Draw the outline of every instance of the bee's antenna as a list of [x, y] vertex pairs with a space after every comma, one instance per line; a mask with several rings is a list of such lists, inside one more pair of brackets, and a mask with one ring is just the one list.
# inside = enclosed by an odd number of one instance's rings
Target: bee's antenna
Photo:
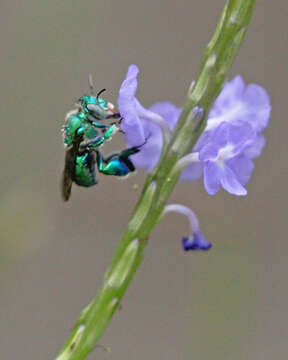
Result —
[[93, 95], [94, 95], [94, 91], [93, 78], [91, 73], [89, 73], [88, 80], [90, 90], [90, 94]]
[[97, 100], [98, 100], [100, 95], [107, 90], [104, 88], [98, 92], [96, 96]]

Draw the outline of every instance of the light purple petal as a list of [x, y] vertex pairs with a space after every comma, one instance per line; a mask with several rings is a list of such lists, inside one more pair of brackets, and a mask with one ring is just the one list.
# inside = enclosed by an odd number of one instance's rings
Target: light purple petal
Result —
[[155, 125], [155, 121], [159, 115], [172, 127], [176, 124], [181, 110], [172, 104], [166, 102], [154, 104], [150, 109], [144, 108], [135, 96], [137, 89], [137, 78], [139, 71], [138, 67], [135, 65], [130, 65], [126, 77], [121, 86], [118, 101], [119, 111], [123, 119], [121, 123], [121, 128], [125, 134], [125, 140], [128, 146], [138, 146], [146, 142], [141, 148], [140, 152], [131, 157], [134, 164], [137, 168], [143, 168], [150, 172], [153, 169], [158, 161], [161, 154], [163, 141], [162, 136], [162, 132], [159, 126]]
[[201, 162], [194, 162], [196, 163], [192, 163], [185, 168], [182, 172], [180, 176], [180, 179], [184, 181], [191, 182], [198, 180], [202, 175], [203, 173], [203, 163]]
[[120, 88], [119, 93], [122, 97], [123, 96], [131, 101], [133, 101], [134, 98], [137, 90], [138, 85], [137, 78], [139, 73], [139, 69], [136, 65], [132, 64], [131, 64], [128, 69], [126, 76]]
[[245, 83], [240, 75], [236, 75], [231, 81], [226, 82], [222, 90], [214, 103], [214, 104], [209, 114], [209, 117], [219, 116], [222, 115], [224, 109], [225, 112], [225, 109], [233, 107], [235, 104], [235, 102], [237, 102], [242, 98], [245, 87]]
[[131, 157], [134, 165], [138, 168], [146, 169], [149, 172], [151, 172], [159, 160], [161, 154], [162, 148], [162, 135], [161, 131], [158, 126], [152, 123], [148, 120], [142, 119], [144, 127], [144, 131], [146, 139], [147, 139], [147, 143], [142, 146], [140, 152], [132, 156]]
[[265, 139], [263, 135], [258, 135], [254, 141], [253, 141], [245, 148], [244, 153], [248, 158], [253, 159], [259, 157], [261, 154], [265, 145]]
[[259, 85], [255, 84], [249, 84], [246, 89], [244, 93], [243, 100], [247, 108], [247, 113], [245, 117], [245, 120], [250, 122], [254, 129], [258, 132], [262, 131], [268, 124], [271, 110], [270, 100], [269, 96], [267, 92], [264, 88]]
[[168, 122], [169, 125], [171, 130], [174, 128], [178, 120], [181, 113], [182, 109], [169, 102], [159, 102], [154, 104], [148, 109], [151, 111], [155, 112]]
[[135, 94], [137, 90], [137, 77], [139, 70], [136, 65], [130, 65], [128, 69], [126, 77], [123, 82], [120, 88], [118, 100], [118, 105], [120, 114], [123, 119], [121, 123], [121, 127], [125, 134], [125, 139], [127, 143], [131, 146], [137, 146], [145, 141], [143, 126], [137, 113], [136, 105], [135, 100]]
[[210, 140], [207, 144], [203, 145], [203, 146], [199, 153], [199, 157], [200, 161], [215, 160], [217, 157], [220, 149], [225, 147], [227, 145], [228, 141], [228, 136], [230, 128], [230, 125], [227, 123], [221, 123], [213, 133], [213, 136], [210, 137]]
[[163, 141], [163, 137], [162, 132], [159, 126], [154, 123], [153, 119], [156, 114], [150, 110], [145, 108], [141, 105], [137, 99], [135, 100], [137, 112], [140, 117], [140, 120], [143, 127], [146, 144], [142, 147], [140, 152], [136, 154], [132, 157], [132, 161], [137, 168], [141, 168], [145, 169], [149, 172], [152, 171], [159, 160], [162, 150]]
[[242, 121], [234, 125], [230, 124], [228, 126], [228, 143], [234, 146], [234, 150], [230, 152], [234, 154], [235, 155], [240, 153], [244, 150], [243, 149], [247, 147], [247, 145], [255, 141], [256, 135], [253, 129], [250, 125], [250, 124]]
[[204, 146], [209, 142], [213, 133], [213, 131], [204, 131], [201, 135], [194, 147], [193, 150], [193, 152], [199, 152], [203, 147]]
[[214, 195], [219, 191], [220, 187], [220, 182], [219, 178], [221, 177], [221, 172], [218, 167], [216, 163], [211, 161], [207, 161], [204, 166], [204, 185], [206, 190], [208, 194], [213, 195]]
[[225, 166], [225, 167], [221, 169], [221, 173], [220, 180], [222, 186], [225, 190], [231, 194], [241, 196], [247, 195], [247, 191], [241, 184], [232, 170], [227, 166]]
[[216, 162], [209, 161], [205, 163], [204, 170], [204, 185], [206, 190], [210, 195], [214, 195], [218, 192], [220, 188], [220, 183], [224, 189], [228, 192], [235, 195], [242, 196], [247, 194], [247, 190], [243, 187], [232, 170], [229, 167], [222, 163], [221, 165]]
[[249, 181], [254, 168], [254, 165], [252, 160], [248, 158], [243, 155], [239, 156], [228, 161], [227, 160], [227, 165], [233, 172], [236, 176], [238, 180], [243, 186], [247, 184]]
[[209, 114], [207, 125], [207, 130], [215, 129], [220, 123], [225, 121], [234, 124], [240, 121], [244, 121], [250, 124], [257, 133], [261, 132], [267, 125], [269, 120], [271, 108], [269, 95], [264, 88], [259, 85], [253, 84], [249, 84], [246, 88], [242, 78], [238, 76], [226, 84], [214, 104]]

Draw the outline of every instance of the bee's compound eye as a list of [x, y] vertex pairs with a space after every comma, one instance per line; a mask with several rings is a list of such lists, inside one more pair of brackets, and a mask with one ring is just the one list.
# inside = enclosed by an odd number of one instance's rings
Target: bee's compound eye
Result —
[[98, 112], [99, 110], [99, 106], [98, 106], [94, 104], [87, 104], [87, 109], [90, 111], [94, 112]]
[[107, 106], [107, 101], [100, 97], [97, 97], [97, 101], [100, 107], [101, 106], [102, 108], [106, 108]]

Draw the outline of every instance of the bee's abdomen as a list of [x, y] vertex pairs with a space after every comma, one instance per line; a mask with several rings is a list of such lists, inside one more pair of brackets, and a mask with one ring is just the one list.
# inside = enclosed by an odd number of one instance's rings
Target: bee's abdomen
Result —
[[97, 181], [95, 169], [95, 156], [93, 152], [91, 151], [87, 151], [82, 155], [78, 155], [76, 158], [75, 172], [73, 178], [73, 180], [77, 185], [85, 187], [89, 187], [94, 185], [97, 184]]

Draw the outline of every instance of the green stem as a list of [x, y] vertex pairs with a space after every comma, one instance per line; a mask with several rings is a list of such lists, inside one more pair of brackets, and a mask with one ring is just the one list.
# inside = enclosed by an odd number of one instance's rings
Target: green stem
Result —
[[188, 96], [176, 129], [167, 148], [154, 172], [148, 176], [140, 198], [126, 230], [123, 235], [111, 264], [105, 276], [103, 285], [98, 294], [93, 300], [82, 312], [68, 340], [55, 360], [83, 360], [96, 345], [97, 341], [103, 333], [120, 302], [127, 288], [142, 260], [148, 237], [150, 233], [161, 217], [162, 212], [178, 179], [179, 174], [173, 170], [178, 160], [191, 151], [205, 127], [208, 113], [223, 85], [228, 72], [245, 35], [254, 8], [255, 0], [230, 0], [226, 4], [215, 32], [206, 49], [205, 55], [196, 82], [188, 91]]

